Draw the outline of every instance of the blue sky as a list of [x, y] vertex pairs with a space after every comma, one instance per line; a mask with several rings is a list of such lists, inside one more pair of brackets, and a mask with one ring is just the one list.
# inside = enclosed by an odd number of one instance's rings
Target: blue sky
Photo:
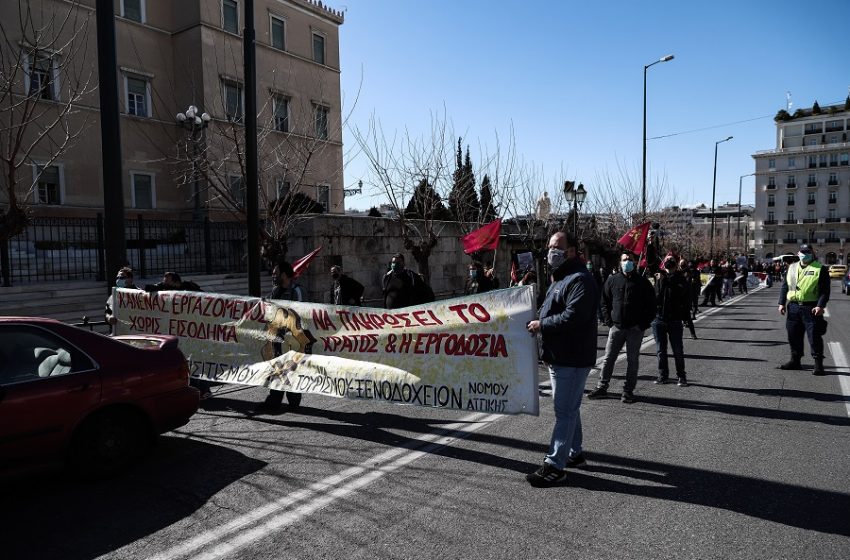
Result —
[[[739, 177], [754, 170], [753, 152], [775, 147], [774, 113], [785, 106], [786, 91], [792, 92], [793, 109], [844, 101], [850, 87], [850, 50], [846, 37], [847, 0], [825, 0], [812, 5], [787, 1], [605, 1], [355, 0], [330, 0], [331, 7], [345, 10], [345, 23], [340, 27], [343, 115], [349, 114], [345, 132], [345, 186], [369, 181], [370, 170], [349, 129], [366, 127], [373, 112], [386, 130], [427, 134], [431, 113], [445, 110], [456, 131], [464, 135], [475, 164], [479, 142], [492, 143], [496, 133], [504, 140], [513, 125], [517, 155], [554, 177], [561, 169], [585, 184], [592, 196], [595, 175], [625, 165], [639, 181], [642, 138], [643, 66], [669, 53], [676, 58], [648, 69], [647, 137], [707, 129], [647, 142], [650, 174], [664, 174], [678, 204], [710, 203], [715, 142], [732, 135], [734, 139], [719, 146], [716, 202], [737, 201]], [[346, 208], [366, 208], [385, 201], [385, 196], [367, 187], [362, 196], [347, 197]], [[743, 202], [754, 201], [754, 179], [744, 178]]]

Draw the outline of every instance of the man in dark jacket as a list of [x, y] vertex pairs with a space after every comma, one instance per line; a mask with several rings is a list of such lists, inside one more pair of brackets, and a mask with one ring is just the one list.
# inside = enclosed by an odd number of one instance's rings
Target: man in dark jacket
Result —
[[354, 279], [343, 273], [342, 267], [338, 265], [333, 265], [330, 270], [333, 281], [331, 296], [331, 303], [338, 305], [358, 306], [362, 304], [362, 298], [364, 291], [364, 286]]
[[468, 267], [468, 275], [465, 286], [465, 295], [479, 294], [487, 292], [498, 288], [498, 281], [494, 275], [493, 269], [485, 270], [483, 264], [479, 261], [472, 261]]
[[621, 273], [610, 276], [603, 287], [602, 298], [603, 317], [606, 325], [610, 327], [604, 362], [597, 387], [588, 394], [589, 399], [606, 397], [615, 362], [624, 344], [626, 345], [627, 361], [627, 371], [621, 401], [629, 404], [635, 402], [634, 393], [638, 375], [640, 348], [645, 330], [650, 326], [655, 314], [655, 300], [653, 288], [649, 281], [638, 273], [634, 256], [626, 252], [621, 255]]
[[688, 385], [686, 377], [683, 349], [683, 322], [690, 320], [689, 287], [684, 277], [677, 269], [677, 263], [674, 257], [666, 257], [659, 272], [656, 276], [655, 288], [656, 316], [652, 323], [652, 330], [656, 345], [656, 351], [658, 359], [658, 375], [655, 384], [664, 384], [668, 382], [669, 376], [669, 371], [667, 347], [668, 339], [673, 352], [676, 371], [679, 386], [684, 387]]
[[526, 328], [531, 334], [542, 333], [543, 349], [542, 358], [549, 368], [553, 403], [556, 417], [549, 450], [541, 467], [525, 477], [532, 486], [543, 487], [558, 484], [566, 478], [565, 468], [582, 466], [586, 462], [582, 453], [582, 433], [580, 406], [587, 377], [596, 359], [596, 310], [599, 297], [595, 281], [578, 255], [577, 240], [569, 238], [562, 231], [552, 236], [549, 242], [548, 262], [552, 272], [553, 280], [539, 313], [540, 320], [530, 321]]
[[397, 253], [391, 258], [390, 269], [382, 279], [382, 289], [384, 297], [384, 307], [388, 309], [395, 309], [429, 302], [434, 300], [434, 294], [421, 275], [405, 267], [405, 260], [403, 255]]

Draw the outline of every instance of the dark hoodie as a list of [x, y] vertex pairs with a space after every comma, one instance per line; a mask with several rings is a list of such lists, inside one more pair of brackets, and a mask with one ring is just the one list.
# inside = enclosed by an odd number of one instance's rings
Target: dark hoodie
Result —
[[552, 273], [554, 280], [547, 293], [539, 313], [543, 345], [542, 361], [553, 365], [569, 367], [592, 367], [596, 362], [597, 314], [599, 294], [595, 279], [587, 270], [584, 262], [576, 257], [568, 260]]

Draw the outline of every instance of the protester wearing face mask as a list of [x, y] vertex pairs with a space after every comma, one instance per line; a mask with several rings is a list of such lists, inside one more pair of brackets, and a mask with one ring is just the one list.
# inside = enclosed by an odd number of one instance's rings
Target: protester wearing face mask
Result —
[[658, 360], [658, 374], [655, 384], [665, 384], [669, 381], [668, 340], [674, 356], [674, 363], [679, 387], [688, 386], [683, 349], [683, 334], [684, 322], [690, 320], [690, 288], [685, 278], [678, 270], [676, 258], [670, 255], [664, 259], [655, 279], [656, 315], [651, 326], [656, 345], [656, 352]]
[[534, 487], [554, 486], [566, 480], [566, 469], [580, 467], [586, 463], [583, 453], [583, 437], [580, 408], [587, 377], [596, 359], [596, 335], [595, 314], [599, 295], [596, 284], [578, 256], [578, 241], [562, 232], [552, 236], [549, 242], [548, 262], [554, 282], [547, 292], [539, 313], [540, 319], [528, 322], [527, 329], [532, 335], [542, 334], [542, 358], [549, 370], [555, 418], [549, 449], [541, 467], [526, 476], [526, 480]]
[[[115, 288], [138, 289], [134, 283], [134, 277], [133, 270], [129, 267], [123, 267], [118, 271], [115, 282]], [[112, 332], [114, 332], [114, 326], [116, 325], [117, 321], [113, 311], [113, 297], [111, 294], [107, 300], [105, 310], [105, 320], [111, 327]]]
[[485, 271], [483, 264], [478, 261], [472, 261], [468, 267], [468, 273], [465, 286], [465, 294], [468, 295], [484, 293], [492, 290], [498, 288], [498, 282], [493, 276], [492, 269]]
[[791, 264], [783, 278], [778, 307], [779, 313], [786, 316], [786, 326], [791, 353], [791, 359], [778, 367], [784, 370], [802, 370], [801, 361], [804, 351], [803, 335], [806, 334], [815, 364], [813, 375], [824, 375], [823, 335], [826, 331], [826, 321], [823, 317], [830, 293], [830, 280], [828, 268], [817, 261], [813, 249], [805, 244], [800, 246], [798, 254], [799, 262]]
[[423, 276], [405, 267], [405, 260], [403, 254], [397, 253], [391, 258], [390, 269], [382, 279], [382, 292], [384, 296], [384, 307], [388, 309], [395, 309], [434, 301], [434, 293], [425, 281]]
[[362, 298], [364, 291], [364, 286], [354, 279], [343, 273], [342, 267], [338, 265], [333, 265], [330, 270], [333, 283], [331, 293], [331, 303], [338, 305], [357, 306], [362, 305]]
[[650, 326], [655, 314], [655, 296], [653, 287], [646, 278], [638, 274], [634, 255], [625, 251], [621, 256], [620, 265], [622, 273], [610, 276], [603, 287], [602, 296], [602, 307], [605, 324], [610, 328], [606, 346], [604, 362], [597, 387], [588, 394], [590, 399], [606, 397], [615, 364], [622, 347], [626, 345], [627, 363], [626, 379], [621, 397], [623, 403], [635, 403], [634, 391], [638, 375], [640, 346], [646, 329]]

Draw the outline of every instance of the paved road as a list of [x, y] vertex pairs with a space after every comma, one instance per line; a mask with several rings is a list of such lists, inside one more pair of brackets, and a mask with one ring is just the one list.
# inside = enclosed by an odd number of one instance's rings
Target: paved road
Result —
[[[131, 558], [136, 559], [231, 558], [416, 558], [637, 558], [850, 559], [850, 298], [841, 295], [836, 281], [830, 310], [826, 378], [774, 369], [788, 354], [783, 323], [776, 312], [777, 288], [759, 290], [701, 314], [696, 326], [700, 339], [684, 341], [691, 387], [655, 386], [653, 346], [643, 348], [637, 404], [627, 405], [614, 398], [584, 403], [583, 410], [589, 468], [571, 474], [567, 486], [533, 490], [523, 475], [540, 465], [554, 418], [541, 374], [541, 417], [469, 414], [305, 396], [301, 412], [249, 418], [245, 412], [264, 397], [262, 390], [220, 390], [187, 427], [162, 438], [154, 455], [130, 473], [99, 483], [78, 483], [60, 474], [40, 475], [0, 490], [2, 558]], [[601, 328], [598, 341], [600, 354], [607, 334]], [[622, 377], [611, 388], [617, 394]]]

